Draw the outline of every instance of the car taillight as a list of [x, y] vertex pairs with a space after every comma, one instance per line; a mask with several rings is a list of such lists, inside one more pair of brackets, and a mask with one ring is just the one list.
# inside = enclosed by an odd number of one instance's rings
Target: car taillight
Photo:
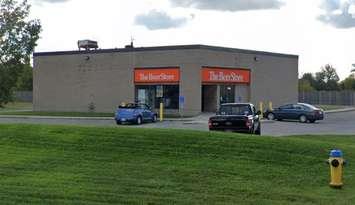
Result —
[[252, 126], [252, 119], [247, 119], [246, 122], [246, 127], [251, 128]]
[[210, 119], [208, 123], [209, 128], [213, 127], [212, 126], [212, 121]]

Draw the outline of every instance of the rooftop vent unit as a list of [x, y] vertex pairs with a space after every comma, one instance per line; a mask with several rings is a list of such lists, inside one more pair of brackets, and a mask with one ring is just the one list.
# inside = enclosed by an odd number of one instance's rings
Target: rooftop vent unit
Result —
[[134, 48], [133, 39], [130, 44], [125, 46], [126, 49], [130, 49]]
[[97, 50], [98, 48], [98, 43], [97, 41], [87, 40], [79, 40], [78, 42], [78, 46], [79, 52], [82, 48], [83, 49], [87, 51], [90, 50], [94, 50], [92, 49]]

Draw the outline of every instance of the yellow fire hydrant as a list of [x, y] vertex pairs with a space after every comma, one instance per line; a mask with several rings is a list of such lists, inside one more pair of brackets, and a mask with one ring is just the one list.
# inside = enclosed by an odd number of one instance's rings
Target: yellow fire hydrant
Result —
[[346, 162], [343, 158], [343, 154], [341, 150], [331, 150], [329, 160], [328, 158], [327, 162], [330, 166], [330, 176], [331, 180], [330, 182], [330, 186], [336, 188], [341, 188], [343, 185], [342, 178], [343, 172], [343, 168], [346, 163]]

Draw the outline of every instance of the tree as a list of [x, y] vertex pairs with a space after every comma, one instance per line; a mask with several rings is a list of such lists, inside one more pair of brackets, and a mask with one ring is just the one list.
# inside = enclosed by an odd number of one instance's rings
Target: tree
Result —
[[338, 83], [340, 79], [337, 73], [335, 68], [331, 65], [328, 64], [323, 67], [322, 67], [320, 72], [317, 72], [315, 76], [316, 84], [316, 89], [319, 90], [339, 90], [339, 88]]
[[342, 81], [341, 80], [340, 87], [344, 90], [355, 90], [355, 73], [353, 74], [352, 74], [348, 77]]
[[312, 73], [305, 73], [299, 80], [299, 91], [313, 91], [315, 90], [315, 86], [316, 82], [314, 77]]
[[301, 79], [299, 79], [303, 81], [303, 83], [307, 82], [309, 82], [305, 84], [309, 84], [313, 89], [313, 91], [316, 87], [317, 82], [316, 81], [314, 75], [311, 73], [304, 73]]
[[310, 84], [309, 80], [305, 79], [300, 79], [299, 82], [299, 91], [306, 91], [306, 92], [310, 91], [314, 91], [315, 89], [316, 88], [312, 87], [311, 82]]
[[19, 76], [18, 81], [16, 88], [16, 90], [21, 91], [32, 91], [33, 89], [33, 71], [31, 66], [27, 65], [25, 65], [23, 70], [22, 71]]
[[20, 3], [15, 0], [0, 0], [0, 107], [12, 100], [12, 93], [18, 83], [18, 79], [25, 67], [30, 65], [30, 57], [36, 45], [36, 43], [39, 38], [39, 34], [41, 30], [41, 26], [39, 20], [28, 20], [30, 9], [30, 5], [24, 0]]

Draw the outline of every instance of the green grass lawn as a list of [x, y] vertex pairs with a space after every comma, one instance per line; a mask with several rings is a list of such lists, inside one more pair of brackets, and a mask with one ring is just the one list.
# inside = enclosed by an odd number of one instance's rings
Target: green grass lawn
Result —
[[0, 113], [2, 112], [15, 111], [28, 110], [32, 110], [33, 108], [33, 107], [32, 103], [28, 102], [12, 102], [14, 103], [10, 103], [6, 104], [3, 108], [0, 108]]
[[[309, 136], [277, 138], [240, 135], [236, 134], [175, 130], [140, 129], [116, 127], [112, 128], [29, 125], [0, 125], [0, 204], [205, 204], [303, 204], [355, 204], [355, 167], [351, 164], [355, 156], [355, 136]], [[341, 190], [328, 188], [329, 168], [324, 162], [328, 155], [329, 150], [336, 147], [342, 149], [349, 164], [345, 171], [345, 187]]]
[[110, 113], [106, 113], [88, 112], [47, 112], [27, 111], [16, 111], [10, 112], [12, 111], [2, 112], [0, 110], [0, 115], [4, 115], [15, 116], [13, 115], [22, 116], [42, 116], [61, 117], [114, 117], [114, 112]]
[[88, 112], [39, 112], [33, 111], [33, 107], [32, 103], [22, 102], [13, 102], [15, 103], [10, 103], [4, 106], [4, 108], [0, 108], [0, 115], [11, 115], [32, 116], [40, 116], [69, 117], [113, 117], [114, 115], [114, 110], [112, 113], [108, 113]]

